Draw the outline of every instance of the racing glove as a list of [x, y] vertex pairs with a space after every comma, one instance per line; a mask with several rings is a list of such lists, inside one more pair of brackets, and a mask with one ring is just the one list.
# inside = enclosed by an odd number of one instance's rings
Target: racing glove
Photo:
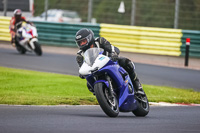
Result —
[[83, 75], [79, 74], [79, 76], [81, 79], [85, 79], [85, 77]]
[[76, 60], [80, 68], [81, 67], [83, 63], [83, 59], [84, 60], [82, 55], [78, 54], [77, 55]]
[[115, 62], [116, 61], [117, 61], [119, 57], [118, 56], [117, 54], [113, 52], [111, 55], [111, 60]]

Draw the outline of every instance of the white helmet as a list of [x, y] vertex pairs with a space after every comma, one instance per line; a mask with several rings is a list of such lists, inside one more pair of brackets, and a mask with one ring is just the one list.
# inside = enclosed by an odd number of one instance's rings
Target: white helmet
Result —
[[14, 12], [14, 16], [21, 16], [22, 15], [22, 11], [19, 9], [15, 9]]

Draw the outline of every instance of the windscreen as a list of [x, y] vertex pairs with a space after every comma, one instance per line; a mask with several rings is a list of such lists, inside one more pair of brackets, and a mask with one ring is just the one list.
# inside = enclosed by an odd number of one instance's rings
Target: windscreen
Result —
[[92, 66], [96, 59], [101, 52], [102, 54], [104, 50], [101, 48], [91, 48], [87, 50], [84, 54], [84, 59], [86, 63], [90, 66]]

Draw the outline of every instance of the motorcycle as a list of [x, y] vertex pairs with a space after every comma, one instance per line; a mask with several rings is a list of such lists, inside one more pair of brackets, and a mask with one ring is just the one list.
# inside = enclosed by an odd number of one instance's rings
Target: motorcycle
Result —
[[36, 27], [35, 27], [30, 24], [26, 24], [24, 25], [20, 28], [17, 30], [15, 40], [16, 38], [15, 42], [16, 48], [19, 53], [24, 54], [28, 51], [28, 52], [32, 52], [33, 51], [39, 56], [43, 55], [42, 54], [42, 50], [37, 38], [38, 36]]
[[91, 90], [95, 96], [96, 95], [97, 100], [101, 108], [107, 116], [112, 117], [117, 117], [120, 111], [121, 112], [131, 112], [136, 116], [146, 116], [149, 112], [149, 103], [146, 95], [143, 89], [139, 91], [136, 92], [134, 88], [130, 78], [127, 72], [121, 67], [119, 65], [117, 61], [113, 61], [110, 57], [103, 55], [104, 50], [100, 48], [91, 48], [84, 52], [84, 62], [80, 69], [79, 70], [79, 74], [86, 78], [88, 87], [89, 87], [90, 92]]

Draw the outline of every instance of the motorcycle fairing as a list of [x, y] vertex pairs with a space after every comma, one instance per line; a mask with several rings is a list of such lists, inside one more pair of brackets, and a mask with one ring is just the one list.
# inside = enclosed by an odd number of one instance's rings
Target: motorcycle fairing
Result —
[[[120, 111], [125, 112], [131, 111], [136, 109], [137, 107], [136, 101], [134, 95], [134, 89], [130, 78], [126, 71], [116, 63], [114, 63], [111, 61], [109, 61], [103, 68], [99, 69], [97, 73], [96, 73], [98, 76], [98, 73], [107, 73], [112, 79], [117, 88], [114, 88], [115, 92], [120, 92], [118, 93], [119, 101], [119, 105]], [[107, 87], [110, 87], [108, 81], [104, 79], [100, 79], [96, 81], [92, 78], [95, 74], [91, 74], [86, 77], [86, 78], [90, 85], [94, 88], [94, 86], [95, 84], [100, 82], [104, 83]], [[129, 84], [133, 89], [132, 93], [130, 93], [128, 86]]]
[[109, 88], [110, 86], [109, 87], [109, 82], [105, 80], [99, 80], [95, 82], [94, 85], [98, 83], [104, 83], [106, 86], [107, 87]]

